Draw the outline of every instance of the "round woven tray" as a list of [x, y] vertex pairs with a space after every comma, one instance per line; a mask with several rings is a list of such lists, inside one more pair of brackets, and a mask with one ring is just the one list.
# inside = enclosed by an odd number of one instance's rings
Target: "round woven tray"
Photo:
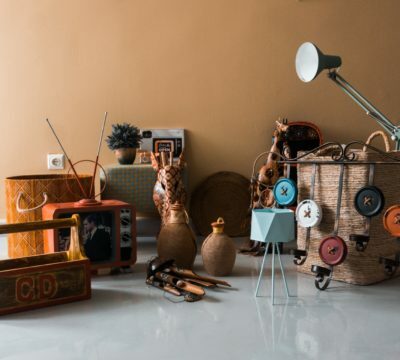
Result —
[[250, 202], [250, 181], [242, 175], [232, 172], [219, 172], [210, 176], [195, 189], [192, 195], [190, 205], [190, 215], [196, 228], [197, 232], [204, 236], [209, 234], [212, 230], [211, 223], [216, 221], [217, 217], [222, 217], [225, 222], [225, 233], [231, 236], [247, 236], [250, 232], [250, 217], [247, 216]]

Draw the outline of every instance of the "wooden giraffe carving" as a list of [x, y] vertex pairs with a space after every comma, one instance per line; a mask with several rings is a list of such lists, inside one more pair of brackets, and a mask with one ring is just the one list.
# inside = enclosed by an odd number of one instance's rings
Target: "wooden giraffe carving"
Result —
[[[273, 134], [273, 143], [267, 156], [267, 160], [259, 170], [255, 179], [252, 179], [251, 190], [251, 202], [249, 212], [250, 215], [252, 209], [273, 207], [275, 201], [273, 193], [273, 186], [280, 177], [281, 170], [277, 161], [279, 160], [277, 154], [281, 153], [278, 146], [279, 142], [283, 142], [283, 150], [285, 157], [288, 153], [289, 148], [285, 140], [285, 135], [288, 129], [287, 119], [283, 119], [282, 123], [279, 119], [276, 123], [276, 127]], [[261, 247], [261, 243], [259, 242], [248, 239], [240, 249], [240, 253], [246, 253], [254, 255], [264, 254], [265, 249]]]
[[151, 157], [153, 169], [157, 172], [157, 180], [153, 192], [153, 199], [161, 217], [162, 225], [166, 224], [168, 221], [171, 205], [177, 202], [185, 205], [186, 197], [186, 193], [182, 178], [182, 170], [185, 165], [184, 157], [182, 152], [177, 163], [173, 164], [173, 155], [171, 151], [167, 157], [167, 152], [163, 152], [159, 153], [151, 153]]
[[[252, 191], [253, 195], [253, 208], [264, 207], [271, 207], [274, 202], [272, 191], [272, 187], [276, 182], [280, 176], [280, 170], [277, 161], [277, 157], [274, 153], [279, 153], [278, 143], [283, 140], [284, 135], [288, 129], [287, 120], [286, 118], [281, 122], [276, 120], [276, 128], [273, 135], [273, 143], [267, 158], [266, 162], [260, 169], [257, 176], [257, 181], [254, 185], [254, 189]], [[284, 143], [284, 150], [286, 153], [285, 145]]]

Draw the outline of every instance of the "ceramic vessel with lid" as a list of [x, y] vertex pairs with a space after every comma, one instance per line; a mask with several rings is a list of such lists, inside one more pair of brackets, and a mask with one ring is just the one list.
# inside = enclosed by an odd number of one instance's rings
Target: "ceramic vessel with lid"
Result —
[[211, 224], [213, 231], [204, 241], [201, 249], [201, 253], [205, 269], [210, 275], [217, 276], [225, 276], [230, 274], [233, 269], [236, 257], [236, 249], [233, 241], [229, 236], [224, 233], [224, 220], [221, 218], [217, 218], [219, 219]]

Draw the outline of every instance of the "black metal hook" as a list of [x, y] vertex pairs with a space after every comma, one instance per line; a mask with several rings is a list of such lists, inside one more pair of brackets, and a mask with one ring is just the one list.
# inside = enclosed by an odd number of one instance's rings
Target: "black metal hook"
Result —
[[315, 281], [315, 285], [317, 289], [322, 290], [320, 291], [326, 290], [329, 285], [333, 275], [333, 267], [327, 268], [321, 267], [316, 265], [312, 265], [311, 268], [311, 272], [315, 273], [316, 274]]
[[303, 153], [298, 156], [293, 158], [289, 158], [282, 154], [276, 152], [268, 151], [263, 152], [259, 154], [256, 158], [253, 163], [253, 167], [251, 179], [256, 178], [255, 173], [256, 175], [256, 167], [258, 160], [264, 156], [274, 155], [277, 159], [277, 163], [283, 163], [288, 164], [292, 163], [294, 164], [298, 162], [302, 159], [307, 157], [309, 155], [314, 154], [318, 154], [321, 150], [331, 149], [332, 151], [331, 157], [334, 162], [343, 160], [345, 155], [344, 153], [344, 149], [340, 143], [336, 142], [327, 142], [313, 149]]
[[367, 235], [357, 234], [350, 234], [349, 236], [349, 240], [355, 242], [355, 247], [358, 252], [363, 252], [366, 248], [370, 239], [371, 238]]
[[292, 250], [291, 253], [294, 257], [293, 261], [295, 265], [299, 265], [299, 266], [305, 263], [308, 254], [306, 250], [305, 250], [295, 249], [297, 250]]
[[386, 258], [382, 257], [379, 258], [379, 263], [384, 265], [384, 272], [389, 276], [393, 276], [397, 270], [400, 263], [399, 258], [400, 260], [400, 253], [397, 253], [395, 257], [395, 259]]
[[398, 158], [371, 145], [365, 143], [361, 141], [353, 141], [349, 143], [344, 147], [344, 155], [342, 160], [348, 161], [352, 161], [356, 160], [356, 155], [353, 150], [354, 150], [354, 145], [358, 145], [362, 147], [365, 147], [381, 156], [384, 160], [385, 159], [391, 160], [395, 162], [399, 162]]

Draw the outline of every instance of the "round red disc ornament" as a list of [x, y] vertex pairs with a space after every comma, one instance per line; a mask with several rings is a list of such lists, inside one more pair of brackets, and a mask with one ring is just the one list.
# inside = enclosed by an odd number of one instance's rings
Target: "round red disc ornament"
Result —
[[319, 248], [319, 255], [322, 261], [326, 264], [332, 266], [338, 265], [342, 263], [346, 259], [347, 253], [347, 245], [341, 237], [337, 236], [329, 236], [321, 241]]

